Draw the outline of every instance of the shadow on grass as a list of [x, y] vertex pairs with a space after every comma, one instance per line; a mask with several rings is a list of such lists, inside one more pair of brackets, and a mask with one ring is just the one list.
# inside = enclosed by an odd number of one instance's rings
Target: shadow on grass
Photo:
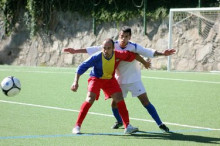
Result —
[[136, 138], [154, 139], [170, 140], [181, 141], [185, 141], [201, 143], [208, 144], [220, 144], [220, 138], [212, 137], [203, 136], [197, 135], [188, 135], [190, 134], [185, 135], [181, 133], [172, 132], [166, 133], [156, 133], [150, 132], [140, 131], [131, 135], [132, 136]]

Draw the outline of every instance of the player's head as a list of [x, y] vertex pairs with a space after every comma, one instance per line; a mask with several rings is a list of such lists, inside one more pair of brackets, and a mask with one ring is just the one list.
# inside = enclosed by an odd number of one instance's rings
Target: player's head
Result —
[[125, 48], [128, 42], [131, 38], [131, 28], [127, 27], [128, 26], [123, 26], [119, 33], [119, 41], [120, 47]]
[[107, 39], [103, 42], [102, 47], [103, 47], [102, 50], [103, 53], [106, 58], [111, 58], [112, 55], [114, 50], [114, 41], [111, 39], [109, 38]]

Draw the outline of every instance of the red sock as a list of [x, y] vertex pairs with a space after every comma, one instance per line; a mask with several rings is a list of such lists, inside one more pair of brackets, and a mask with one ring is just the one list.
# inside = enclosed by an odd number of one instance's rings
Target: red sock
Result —
[[88, 102], [85, 101], [81, 106], [80, 111], [78, 115], [78, 116], [75, 126], [77, 126], [81, 127], [81, 125], [86, 116], [88, 112], [90, 107], [91, 107], [92, 104]]
[[129, 115], [127, 110], [126, 105], [123, 99], [122, 101], [118, 102], [117, 105], [119, 113], [122, 118], [123, 123], [125, 128], [127, 128], [127, 127], [129, 123]]

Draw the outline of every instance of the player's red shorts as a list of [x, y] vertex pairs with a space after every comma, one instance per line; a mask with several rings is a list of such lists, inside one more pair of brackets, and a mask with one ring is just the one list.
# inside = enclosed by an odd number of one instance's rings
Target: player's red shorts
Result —
[[90, 77], [88, 80], [88, 91], [91, 92], [95, 93], [96, 95], [96, 100], [100, 99], [99, 98], [100, 93], [100, 89], [102, 89], [105, 95], [105, 99], [111, 98], [110, 97], [111, 95], [117, 92], [122, 92], [122, 91], [116, 79], [115, 78], [109, 79], [99, 79], [95, 77]]

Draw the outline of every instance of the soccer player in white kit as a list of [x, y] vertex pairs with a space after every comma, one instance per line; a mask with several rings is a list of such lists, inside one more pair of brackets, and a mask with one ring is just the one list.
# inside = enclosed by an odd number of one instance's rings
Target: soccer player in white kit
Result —
[[[169, 128], [161, 121], [159, 116], [155, 108], [151, 102], [149, 100], [144, 86], [141, 80], [141, 70], [139, 62], [138, 63], [135, 59], [134, 61], [130, 62], [121, 61], [117, 69], [116, 70], [116, 78], [122, 90], [123, 95], [124, 99], [130, 91], [133, 97], [138, 97], [138, 98], [144, 107], [155, 121], [161, 130], [165, 132], [169, 132]], [[152, 58], [156, 56], [167, 56], [171, 55], [175, 53], [175, 49], [167, 50], [163, 51], [165, 52], [159, 52], [155, 50], [149, 48], [145, 48], [137, 44], [130, 41], [131, 37], [131, 30], [130, 28], [125, 26], [121, 30], [119, 34], [119, 38], [118, 41], [115, 41], [115, 49], [118, 50], [125, 50], [130, 51], [136, 53], [145, 57]], [[73, 54], [78, 53], [87, 53], [90, 55], [94, 54], [96, 52], [101, 51], [102, 46], [91, 46], [93, 47], [88, 47], [84, 49], [79, 49], [67, 48], [65, 49], [69, 49], [69, 52]], [[120, 116], [117, 108], [117, 104], [116, 103], [112, 101], [112, 111], [117, 121], [112, 127], [113, 129], [117, 129], [122, 126], [123, 126], [121, 117]], [[150, 61], [149, 64], [150, 66]]]

